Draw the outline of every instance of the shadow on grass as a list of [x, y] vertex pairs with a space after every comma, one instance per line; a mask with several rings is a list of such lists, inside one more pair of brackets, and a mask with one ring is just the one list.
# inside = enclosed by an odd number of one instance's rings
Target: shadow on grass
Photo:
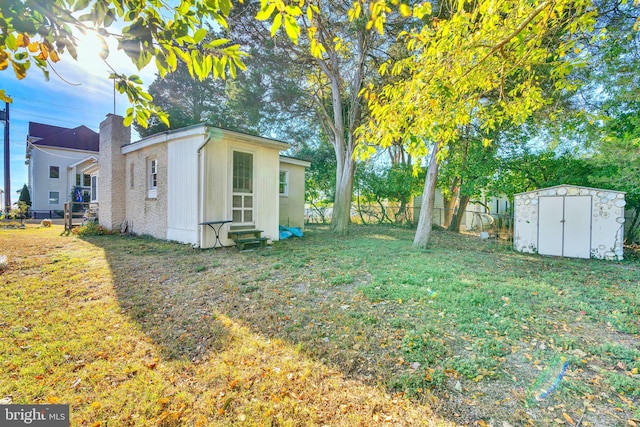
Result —
[[[388, 227], [353, 227], [349, 237], [336, 237], [322, 228], [310, 228], [303, 239], [285, 240], [269, 248], [243, 252], [230, 248], [205, 251], [148, 238], [84, 237], [88, 241], [104, 250], [110, 265], [119, 302], [124, 310], [159, 347], [165, 358], [201, 362], [227, 346], [230, 336], [220, 317], [232, 318], [262, 337], [282, 340], [305, 356], [325, 364], [366, 385], [383, 385], [390, 393], [405, 393], [418, 401], [434, 403], [430, 390], [439, 396], [439, 416], [465, 425], [490, 418], [517, 423], [529, 417], [524, 408], [525, 396], [516, 397], [540, 373], [534, 369], [520, 370], [516, 381], [509, 365], [527, 366], [524, 352], [535, 352], [542, 361], [557, 357], [557, 353], [545, 354], [537, 346], [550, 334], [567, 340], [568, 346], [586, 349], [590, 338], [559, 334], [554, 325], [570, 321], [583, 307], [594, 319], [620, 306], [618, 301], [607, 299], [607, 287], [589, 287], [618, 272], [607, 263], [584, 260], [564, 260], [523, 255], [503, 248], [493, 248], [477, 238], [435, 231], [431, 249], [423, 251], [411, 250], [412, 231]], [[620, 277], [620, 282], [631, 282], [632, 275], [640, 270], [636, 264], [629, 264], [629, 277]], [[633, 312], [628, 313], [619, 326], [634, 328]], [[573, 281], [566, 271], [585, 271], [584, 275]], [[573, 295], [573, 300], [559, 297], [559, 290]], [[468, 400], [476, 392], [487, 397]], [[637, 342], [637, 332], [629, 331], [630, 336]], [[522, 353], [510, 349], [524, 345]], [[494, 402], [504, 401], [498, 409]]]

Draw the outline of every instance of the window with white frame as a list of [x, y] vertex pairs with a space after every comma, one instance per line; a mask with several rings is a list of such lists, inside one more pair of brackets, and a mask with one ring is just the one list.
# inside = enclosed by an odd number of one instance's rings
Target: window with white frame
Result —
[[51, 205], [58, 205], [60, 200], [60, 197], [59, 192], [55, 192], [51, 191], [53, 192], [49, 192], [49, 199], [48, 204]]
[[96, 202], [98, 199], [98, 175], [92, 175], [90, 176], [91, 184], [91, 199], [90, 197], [91, 202]]
[[49, 166], [49, 178], [52, 179], [59, 179], [60, 177], [60, 167], [58, 166]]
[[153, 158], [154, 159], [148, 159], [147, 164], [147, 169], [148, 181], [147, 188], [148, 192], [147, 197], [150, 198], [157, 198], [157, 188], [158, 170], [158, 166], [157, 159]]
[[279, 176], [279, 194], [282, 196], [288, 196], [288, 188], [289, 172], [287, 171], [280, 171]]
[[90, 175], [86, 174], [76, 174], [76, 186], [79, 187], [90, 187], [91, 183], [90, 182]]

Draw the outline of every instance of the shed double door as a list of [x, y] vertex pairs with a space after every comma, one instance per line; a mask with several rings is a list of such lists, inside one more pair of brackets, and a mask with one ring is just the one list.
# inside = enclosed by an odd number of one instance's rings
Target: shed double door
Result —
[[561, 256], [579, 258], [590, 258], [591, 248], [591, 217], [592, 201], [591, 196], [552, 196], [552, 197], [539, 197], [538, 228], [538, 253], [544, 255]]

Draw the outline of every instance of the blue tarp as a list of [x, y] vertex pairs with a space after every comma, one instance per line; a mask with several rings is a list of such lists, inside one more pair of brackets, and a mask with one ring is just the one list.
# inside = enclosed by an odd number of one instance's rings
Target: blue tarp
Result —
[[303, 233], [301, 228], [293, 227], [287, 227], [280, 225], [279, 228], [279, 239], [281, 240], [294, 236], [298, 237], [302, 237]]

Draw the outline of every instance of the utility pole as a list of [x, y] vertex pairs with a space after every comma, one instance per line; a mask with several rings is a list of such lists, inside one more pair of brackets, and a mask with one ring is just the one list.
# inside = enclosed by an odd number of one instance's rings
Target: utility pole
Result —
[[11, 209], [11, 200], [10, 177], [10, 156], [9, 141], [10, 137], [9, 120], [9, 104], [8, 101], [5, 105], [5, 110], [0, 112], [0, 120], [4, 120], [4, 194], [5, 198], [4, 207], [5, 213], [9, 213]]

